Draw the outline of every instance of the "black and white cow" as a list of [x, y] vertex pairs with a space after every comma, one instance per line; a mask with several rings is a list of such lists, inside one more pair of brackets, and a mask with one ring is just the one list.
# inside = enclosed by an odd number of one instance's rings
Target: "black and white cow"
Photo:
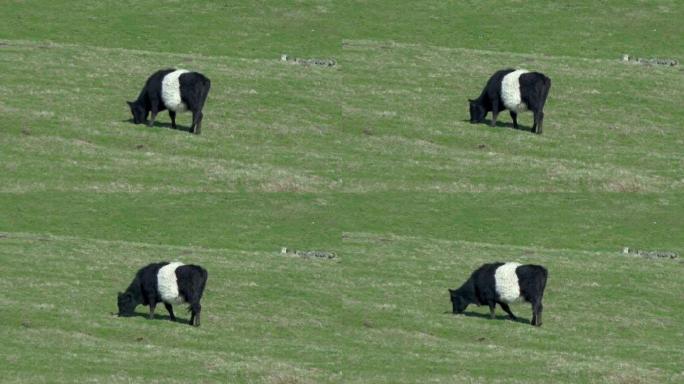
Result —
[[495, 318], [495, 307], [498, 303], [511, 319], [517, 319], [511, 311], [508, 304], [522, 300], [532, 303], [533, 315], [531, 325], [542, 326], [542, 300], [548, 274], [547, 270], [543, 267], [538, 265], [523, 265], [512, 262], [500, 263], [485, 264], [473, 272], [468, 280], [459, 288], [455, 290], [449, 289], [453, 309], [453, 313], [461, 314], [469, 304], [484, 305], [489, 306], [491, 319]]
[[469, 99], [470, 105], [470, 123], [481, 123], [488, 112], [492, 111], [491, 127], [495, 126], [499, 112], [508, 109], [513, 121], [514, 128], [518, 129], [517, 118], [517, 113], [529, 110], [534, 113], [534, 124], [532, 128], [533, 133], [542, 134], [543, 110], [551, 84], [551, 80], [543, 74], [538, 72], [531, 72], [520, 69], [506, 69], [495, 72], [488, 81], [480, 96], [476, 99]]
[[163, 302], [172, 320], [176, 320], [172, 306], [188, 303], [191, 314], [190, 325], [199, 326], [201, 307], [200, 302], [208, 276], [207, 271], [198, 265], [185, 265], [179, 262], [162, 262], [149, 264], [138, 271], [134, 279], [125, 292], [118, 292], [118, 302], [119, 316], [132, 316], [135, 308], [138, 304], [149, 305], [150, 311], [148, 318], [153, 319], [156, 303]]
[[155, 72], [148, 78], [137, 100], [128, 102], [135, 124], [140, 124], [145, 122], [150, 111], [152, 119], [148, 122], [148, 126], [153, 126], [157, 113], [168, 108], [172, 123], [172, 128], [176, 128], [175, 116], [177, 112], [191, 111], [193, 115], [190, 130], [196, 134], [200, 134], [203, 115], [202, 110], [211, 85], [210, 80], [198, 72], [191, 72], [181, 69], [166, 69]]

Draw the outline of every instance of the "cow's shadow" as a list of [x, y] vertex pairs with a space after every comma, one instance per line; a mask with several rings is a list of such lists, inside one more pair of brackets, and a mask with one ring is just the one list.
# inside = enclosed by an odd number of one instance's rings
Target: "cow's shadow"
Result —
[[[528, 132], [533, 133], [532, 127], [525, 127], [519, 123], [517, 128], [515, 128], [512, 122], [502, 122], [501, 120], [497, 120], [495, 127], [498, 128], [508, 128]], [[473, 123], [473, 125], [484, 125], [491, 128], [491, 119], [485, 118], [482, 122], [478, 123]], [[470, 123], [470, 119], [464, 119], [463, 122]]]
[[[187, 127], [182, 126], [178, 124], [177, 123], [175, 129], [170, 122], [161, 122], [157, 121], [155, 121], [152, 127], [148, 126], [147, 122], [139, 124], [136, 124], [138, 125], [149, 128], [164, 128], [182, 131], [190, 133], [192, 133], [192, 132], [189, 126]], [[129, 118], [129, 119], [124, 120], [121, 122], [127, 122], [135, 125], [133, 118]]]
[[[511, 321], [524, 324], [530, 324], [530, 320], [515, 316], [517, 317], [515, 319], [511, 319], [506, 315], [496, 314], [494, 320], [504, 321]], [[482, 313], [470, 311], [464, 311], [461, 315], [468, 317], [479, 318], [489, 320], [491, 320], [489, 313]], [[447, 310], [446, 314], [454, 314]]]
[[[167, 315], [163, 315], [156, 313], [155, 314], [152, 320], [164, 320], [172, 322], [174, 322], [168, 314]], [[149, 313], [138, 312], [134, 312], [134, 313], [130, 315], [124, 316], [122, 317], [130, 317], [132, 318], [137, 317], [141, 317], [147, 319], [149, 319]], [[185, 324], [190, 324], [190, 323], [189, 319], [183, 319], [176, 316], [176, 320], [175, 321], [176, 323]]]

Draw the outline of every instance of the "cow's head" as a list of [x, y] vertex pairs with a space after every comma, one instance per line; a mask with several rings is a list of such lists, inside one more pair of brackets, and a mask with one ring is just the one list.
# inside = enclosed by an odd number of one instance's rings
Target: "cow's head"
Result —
[[479, 123], [483, 121], [486, 115], [486, 111], [484, 107], [479, 103], [475, 100], [469, 99], [470, 119], [470, 123]]
[[127, 101], [128, 104], [130, 108], [133, 118], [135, 124], [139, 124], [144, 123], [146, 118], [147, 112], [143, 106], [141, 105], [137, 101], [133, 102]]
[[120, 292], [118, 294], [118, 304], [119, 316], [129, 316], [133, 315], [136, 304], [133, 297], [133, 294], [129, 292], [124, 293]]
[[449, 289], [452, 305], [452, 312], [455, 314], [461, 314], [465, 310], [469, 303], [459, 292], [458, 290], [453, 290]]

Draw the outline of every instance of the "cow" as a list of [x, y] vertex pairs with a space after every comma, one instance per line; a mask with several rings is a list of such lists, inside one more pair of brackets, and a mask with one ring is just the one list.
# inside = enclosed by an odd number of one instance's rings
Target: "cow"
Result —
[[153, 126], [158, 112], [168, 109], [172, 124], [172, 128], [176, 129], [176, 112], [192, 111], [192, 124], [189, 130], [195, 134], [200, 134], [203, 115], [202, 110], [211, 86], [210, 80], [202, 74], [181, 69], [162, 69], [149, 76], [136, 101], [127, 101], [133, 116], [133, 123], [138, 124], [146, 122], [148, 116], [151, 112], [151, 118], [147, 123], [149, 127]]
[[543, 74], [538, 72], [532, 72], [522, 69], [514, 69], [510, 68], [498, 71], [491, 76], [481, 94], [477, 99], [469, 99], [470, 106], [470, 123], [481, 123], [488, 112], [492, 111], [491, 127], [495, 126], [499, 112], [508, 109], [512, 118], [514, 128], [518, 129], [517, 118], [518, 113], [530, 110], [534, 115], [534, 123], [531, 131], [541, 135], [544, 115], [543, 110], [551, 84], [551, 80]]
[[153, 319], [156, 303], [163, 302], [170, 315], [172, 321], [176, 321], [172, 306], [187, 303], [191, 312], [190, 325], [199, 326], [201, 308], [200, 301], [204, 291], [208, 275], [205, 269], [196, 265], [185, 265], [180, 262], [162, 262], [150, 264], [140, 269], [126, 291], [118, 293], [118, 302], [119, 316], [132, 316], [135, 308], [138, 304], [149, 305], [149, 318]]
[[459, 288], [454, 290], [449, 289], [452, 305], [452, 313], [461, 314], [469, 304], [486, 305], [490, 308], [490, 317], [494, 320], [496, 304], [499, 304], [512, 320], [516, 319], [508, 304], [523, 300], [532, 304], [533, 316], [531, 322], [532, 326], [542, 326], [542, 299], [548, 275], [547, 269], [539, 265], [523, 265], [513, 262], [484, 264], [472, 273], [467, 281]]

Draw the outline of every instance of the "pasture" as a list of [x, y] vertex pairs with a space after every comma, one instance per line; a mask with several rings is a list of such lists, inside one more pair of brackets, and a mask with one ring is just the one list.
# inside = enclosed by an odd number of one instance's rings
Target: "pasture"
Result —
[[[394, 383], [672, 383], [684, 381], [684, 239], [684, 68], [622, 64], [621, 54], [684, 60], [684, 5], [676, 1], [554, 2], [333, 1], [196, 2], [110, 1], [9, 1], [0, 3], [0, 378], [9, 383], [64, 382]], [[542, 264], [549, 269], [542, 328], [503, 319], [489, 320], [487, 307], [469, 307], [465, 316], [452, 316], [448, 290], [461, 284], [475, 267], [492, 260]], [[124, 290], [138, 268], [159, 259], [201, 264], [209, 273], [200, 328], [169, 322], [162, 307], [154, 320], [116, 317], [116, 292]], [[212, 80], [200, 136], [172, 128], [164, 111], [153, 128], [132, 124], [126, 100], [134, 100], [148, 75], [166, 66], [197, 70]], [[493, 72], [507, 66], [542, 71], [552, 79], [542, 135], [530, 134], [531, 114], [518, 116], [523, 130], [514, 130], [507, 112], [500, 115], [497, 127], [468, 124], [468, 98], [476, 97]], [[623, 247], [679, 252], [678, 259], [652, 259], [622, 254]], [[336, 252], [331, 260], [282, 255], [281, 247]], [[282, 54], [305, 59], [336, 59], [336, 66], [303, 65], [279, 60]], [[530, 305], [515, 305], [511, 309], [524, 320], [531, 319]], [[177, 115], [180, 128], [190, 126], [189, 114]], [[179, 308], [175, 315], [186, 322], [190, 315]]]

